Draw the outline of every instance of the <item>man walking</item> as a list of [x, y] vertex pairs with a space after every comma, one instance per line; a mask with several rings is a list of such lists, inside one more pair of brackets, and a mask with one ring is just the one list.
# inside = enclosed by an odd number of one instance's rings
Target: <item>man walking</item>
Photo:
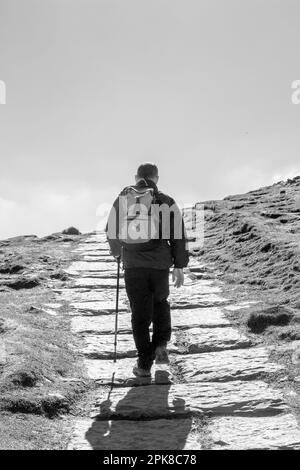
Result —
[[[136, 185], [125, 187], [115, 201], [109, 216], [106, 229], [112, 255], [117, 258], [121, 256], [123, 261], [126, 292], [131, 306], [133, 335], [138, 355], [138, 361], [132, 372], [138, 377], [150, 377], [152, 364], [154, 360], [158, 363], [168, 363], [167, 344], [171, 336], [171, 324], [170, 307], [168, 302], [169, 288], [169, 270], [173, 266], [173, 280], [176, 287], [182, 286], [184, 282], [183, 268], [188, 264], [188, 253], [183, 220], [178, 207], [172, 198], [158, 190], [157, 185], [159, 179], [157, 165], [146, 163], [139, 166], [135, 177]], [[152, 322], [153, 332], [151, 339], [149, 329]]]

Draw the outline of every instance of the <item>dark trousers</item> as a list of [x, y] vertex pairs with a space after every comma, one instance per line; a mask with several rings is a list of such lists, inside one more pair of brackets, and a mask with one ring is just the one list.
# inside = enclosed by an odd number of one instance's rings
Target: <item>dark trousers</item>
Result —
[[[134, 339], [138, 355], [138, 363], [139, 367], [147, 369], [151, 367], [155, 354], [154, 354], [156, 346], [166, 345], [171, 336], [171, 324], [170, 307], [167, 299], [169, 294], [169, 269], [137, 268], [129, 268], [125, 270], [125, 285], [132, 312], [132, 326]], [[152, 321], [153, 325], [153, 332], [151, 341], [149, 329]]]

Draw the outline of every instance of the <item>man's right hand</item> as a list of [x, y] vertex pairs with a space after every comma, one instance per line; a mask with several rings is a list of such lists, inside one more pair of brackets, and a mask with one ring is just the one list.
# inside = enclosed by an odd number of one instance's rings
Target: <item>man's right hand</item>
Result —
[[182, 286], [184, 283], [184, 276], [183, 269], [181, 268], [175, 268], [173, 269], [172, 278], [174, 282], [174, 286], [178, 288]]

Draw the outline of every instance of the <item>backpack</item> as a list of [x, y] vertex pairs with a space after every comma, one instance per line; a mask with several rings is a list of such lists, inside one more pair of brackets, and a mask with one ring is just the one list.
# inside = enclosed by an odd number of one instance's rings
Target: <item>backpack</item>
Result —
[[133, 251], [149, 250], [153, 248], [155, 244], [159, 241], [159, 218], [157, 212], [154, 210], [152, 205], [156, 203], [156, 194], [154, 189], [150, 187], [137, 188], [136, 186], [129, 186], [123, 190], [119, 197], [119, 239], [122, 245], [127, 249]]

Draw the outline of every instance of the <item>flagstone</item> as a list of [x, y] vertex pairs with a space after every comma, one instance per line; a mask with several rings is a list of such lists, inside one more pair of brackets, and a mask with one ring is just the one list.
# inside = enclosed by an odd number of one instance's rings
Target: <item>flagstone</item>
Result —
[[82, 272], [92, 272], [113, 271], [111, 270], [116, 271], [116, 263], [100, 261], [89, 262], [85, 261], [76, 261], [72, 263], [70, 267], [64, 270], [66, 272], [70, 274], [77, 274]]
[[178, 346], [182, 345], [187, 352], [192, 353], [198, 353], [232, 349], [248, 348], [252, 345], [251, 340], [237, 330], [231, 327], [225, 328], [192, 328], [182, 331], [174, 331], [174, 343]]
[[[111, 335], [102, 334], [100, 335], [85, 335], [84, 339], [85, 343], [84, 347], [80, 350], [81, 354], [91, 359], [108, 359], [114, 357], [114, 343], [115, 337], [112, 333]], [[123, 334], [118, 336], [117, 343], [117, 358], [132, 357], [136, 357], [137, 353], [135, 345], [132, 334]], [[171, 341], [168, 345], [169, 352], [173, 353], [178, 352], [178, 349]]]
[[109, 245], [106, 243], [96, 243], [92, 242], [94, 243], [85, 244], [81, 244], [72, 252], [79, 252], [83, 254], [85, 253], [88, 254], [92, 252], [96, 252], [107, 251], [108, 254], [109, 252]]
[[266, 348], [261, 347], [257, 348], [253, 348], [230, 350], [226, 350], [215, 352], [196, 354], [191, 354], [183, 356], [173, 356], [173, 361], [180, 374], [181, 380], [187, 383], [209, 381], [221, 382], [239, 380], [254, 380], [271, 374], [283, 369], [282, 365], [269, 361], [269, 354]]
[[[81, 313], [86, 314], [103, 315], [107, 315], [112, 314], [115, 310], [115, 303], [111, 302], [107, 302], [103, 300], [104, 301], [94, 301], [78, 302], [74, 302], [70, 304], [71, 309], [76, 310]], [[128, 310], [127, 306], [121, 302], [119, 302], [119, 313], [124, 312]]]
[[[85, 289], [79, 288], [81, 289], [70, 289], [65, 291], [61, 293], [61, 300], [70, 301], [68, 302], [75, 301], [83, 302], [100, 301], [109, 301], [114, 303], [115, 306], [116, 301], [116, 297], [112, 289], [102, 289], [98, 290], [94, 289]], [[129, 300], [128, 302], [127, 296], [124, 289], [120, 289], [119, 296], [119, 302], [125, 303], [129, 305]]]
[[152, 385], [129, 388], [123, 387], [114, 388], [107, 393], [99, 390], [99, 397], [96, 401], [90, 417], [96, 417], [103, 420], [110, 419], [131, 419], [162, 418], [173, 419], [177, 417], [185, 417], [209, 412], [213, 415], [233, 415], [270, 416], [287, 410], [287, 408], [279, 391], [271, 389], [264, 381], [235, 381], [226, 383], [209, 382], [169, 385]]
[[[76, 421], [75, 427], [71, 441], [68, 446], [68, 450], [105, 450], [110, 451], [123, 449], [131, 451], [138, 450], [193, 450], [201, 448], [201, 440], [199, 436], [193, 428], [193, 422], [191, 418], [176, 420], [160, 419], [148, 421], [119, 420], [109, 421], [102, 421], [87, 419], [80, 419]], [[190, 456], [181, 456], [181, 460], [184, 464]]]
[[96, 261], [102, 262], [115, 263], [116, 265], [116, 261], [113, 257], [113, 256], [100, 253], [99, 255], [99, 253], [96, 255], [92, 255], [88, 254], [83, 257], [83, 261], [86, 262], [98, 262]]
[[[103, 288], [108, 289], [116, 289], [117, 280], [116, 278], [108, 277], [99, 277], [95, 278], [91, 277], [85, 277], [87, 278], [83, 278], [75, 279], [72, 285], [73, 288], [82, 288], [99, 289]], [[125, 288], [124, 280], [122, 277], [119, 281], [119, 286], [120, 290]]]
[[213, 450], [300, 450], [300, 431], [295, 418], [291, 413], [276, 416], [266, 417], [253, 417], [249, 418], [239, 417], [223, 417], [215, 419], [208, 427], [209, 438], [211, 442], [210, 448]]
[[[200, 327], [204, 329], [224, 328], [229, 326], [230, 324], [221, 310], [217, 308], [210, 308], [206, 309], [175, 310], [171, 312], [173, 329], [175, 331], [176, 329], [181, 330], [196, 327]], [[72, 327], [73, 331], [82, 334], [86, 333], [101, 334], [113, 334], [115, 329], [115, 317], [112, 313], [111, 315], [86, 317], [80, 316], [72, 318]], [[127, 333], [132, 331], [131, 322], [131, 313], [120, 313], [118, 320], [118, 333], [121, 334]]]
[[220, 308], [216, 307], [209, 307], [207, 308], [188, 308], [180, 309], [176, 308], [171, 310], [172, 323], [174, 327], [179, 329], [184, 328], [188, 328], [199, 327], [203, 328], [222, 327], [230, 326], [230, 322]]
[[172, 373], [169, 365], [153, 365], [152, 370], [151, 378], [143, 380], [138, 379], [134, 376], [132, 371], [134, 366], [136, 365], [136, 357], [117, 359], [116, 363], [113, 362], [113, 358], [109, 359], [84, 359], [84, 363], [88, 377], [93, 380], [98, 384], [105, 385], [110, 385], [126, 387], [131, 387], [134, 385], [162, 383], [168, 383], [172, 381]]

